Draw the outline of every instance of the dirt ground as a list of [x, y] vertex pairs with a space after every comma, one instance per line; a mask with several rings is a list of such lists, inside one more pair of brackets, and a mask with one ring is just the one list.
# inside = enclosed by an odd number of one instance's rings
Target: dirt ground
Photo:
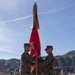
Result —
[[11, 75], [9, 74], [4, 72], [0, 72], [0, 75]]
[[0, 75], [19, 75], [17, 74], [13, 74], [4, 72], [0, 72]]

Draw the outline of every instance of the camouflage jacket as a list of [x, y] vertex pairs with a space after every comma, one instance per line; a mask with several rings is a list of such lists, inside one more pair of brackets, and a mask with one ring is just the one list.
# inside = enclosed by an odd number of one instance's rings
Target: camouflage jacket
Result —
[[22, 54], [21, 57], [21, 73], [25, 73], [23, 72], [29, 73], [30, 71], [33, 58], [27, 53], [26, 52]]
[[54, 57], [52, 53], [48, 55], [43, 62], [41, 62], [40, 66], [43, 71], [49, 73], [51, 73], [53, 71], [54, 63]]

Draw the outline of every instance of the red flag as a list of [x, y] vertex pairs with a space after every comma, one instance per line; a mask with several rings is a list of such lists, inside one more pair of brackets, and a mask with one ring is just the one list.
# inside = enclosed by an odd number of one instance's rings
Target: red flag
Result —
[[30, 37], [30, 41], [29, 41], [31, 45], [32, 45], [30, 54], [31, 56], [35, 56], [36, 52], [38, 57], [39, 55], [40, 57], [41, 51], [41, 49], [39, 36], [38, 32], [39, 26], [38, 18], [37, 13], [37, 7], [36, 2], [33, 7], [33, 26], [32, 31]]

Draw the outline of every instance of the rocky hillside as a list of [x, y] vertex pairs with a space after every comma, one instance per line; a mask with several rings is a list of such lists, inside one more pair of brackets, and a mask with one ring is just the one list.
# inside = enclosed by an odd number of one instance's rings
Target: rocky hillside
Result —
[[60, 69], [64, 69], [64, 71], [69, 71], [70, 72], [75, 70], [75, 50], [74, 50], [72, 51], [71, 51], [61, 56], [55, 56], [55, 66], [59, 67]]
[[[64, 71], [70, 71], [68, 72], [73, 71], [75, 70], [75, 50], [74, 50], [72, 51], [71, 51], [65, 54], [66, 55], [59, 56], [55, 56], [55, 64], [54, 65], [61, 69], [64, 69]], [[10, 59], [8, 60], [0, 59], [0, 70], [7, 69], [11, 68], [9, 69], [14, 70], [16, 67], [18, 69], [20, 64], [20, 60], [18, 59]], [[44, 57], [43, 56], [43, 58], [44, 58]]]
[[67, 53], [64, 55], [62, 56], [67, 57], [71, 57], [75, 56], [75, 50], [74, 50], [72, 51], [71, 51]]
[[20, 62], [20, 60], [18, 59], [10, 59], [8, 60], [0, 59], [0, 70], [4, 70], [9, 69], [14, 70], [15, 68], [19, 68]]

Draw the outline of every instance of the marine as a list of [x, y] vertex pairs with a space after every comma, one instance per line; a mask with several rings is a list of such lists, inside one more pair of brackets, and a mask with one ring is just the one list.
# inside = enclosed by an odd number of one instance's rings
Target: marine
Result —
[[30, 75], [31, 65], [33, 62], [34, 58], [30, 56], [28, 52], [30, 51], [30, 44], [29, 43], [25, 43], [24, 46], [24, 51], [21, 56], [21, 65], [20, 69], [21, 67], [20, 75]]
[[52, 52], [53, 50], [53, 46], [47, 45], [49, 46], [46, 46], [45, 50], [48, 55], [46, 57], [44, 61], [41, 57], [39, 59], [38, 57], [38, 61], [41, 63], [39, 65], [41, 68], [42, 75], [55, 75], [53, 74], [54, 72], [54, 57]]

